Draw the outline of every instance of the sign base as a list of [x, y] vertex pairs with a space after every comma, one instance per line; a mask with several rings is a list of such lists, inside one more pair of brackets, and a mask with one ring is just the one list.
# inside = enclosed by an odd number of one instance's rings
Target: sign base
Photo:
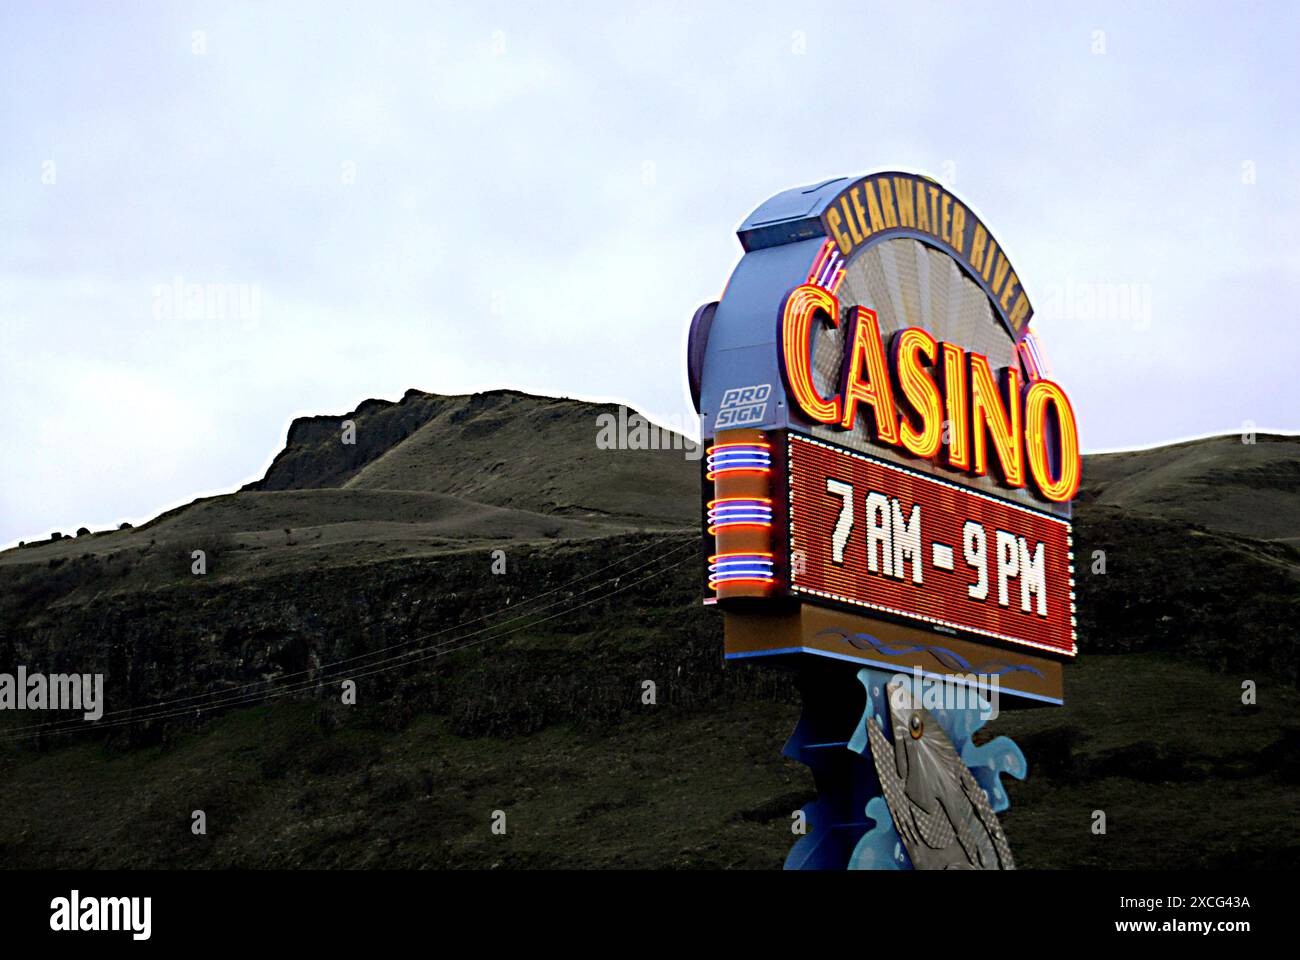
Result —
[[725, 658], [774, 657], [800, 659], [802, 655], [830, 658], [880, 670], [911, 673], [915, 671], [926, 677], [969, 685], [986, 697], [992, 692], [1008, 699], [1004, 706], [1063, 705], [1062, 665], [1059, 660], [861, 616], [853, 613], [795, 602], [786, 613], [725, 610]]

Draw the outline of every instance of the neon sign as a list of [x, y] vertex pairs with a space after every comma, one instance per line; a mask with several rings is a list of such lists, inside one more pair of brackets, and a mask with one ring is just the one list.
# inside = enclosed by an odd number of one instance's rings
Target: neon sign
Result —
[[[772, 663], [796, 674], [804, 714], [783, 752], [813, 769], [819, 797], [802, 809], [811, 831], [795, 842], [787, 868], [1011, 868], [1015, 863], [997, 815], [1009, 803], [999, 775], [1025, 776], [1026, 758], [1005, 735], [977, 745], [969, 738], [1001, 695], [1027, 706], [1064, 703], [1064, 666], [1077, 654], [1071, 501], [1081, 481], [1080, 438], [1073, 407], [1064, 390], [1048, 377], [1027, 292], [1004, 249], [973, 209], [933, 179], [888, 171], [784, 190], [759, 205], [737, 230], [744, 252], [719, 299], [696, 310], [687, 339], [687, 378], [708, 446], [701, 495], [703, 600], [723, 614], [725, 658]], [[966, 692], [932, 713], [926, 690]]]
[[1059, 385], [1044, 379], [1022, 384], [1019, 369], [1008, 366], [995, 374], [987, 357], [952, 343], [940, 343], [918, 326], [894, 332], [887, 354], [875, 311], [856, 305], [847, 311], [846, 351], [837, 391], [826, 397], [815, 386], [811, 359], [818, 327], [841, 327], [839, 299], [819, 285], [802, 284], [789, 293], [782, 304], [780, 319], [781, 371], [791, 398], [810, 420], [851, 431], [860, 412], [870, 418], [872, 440], [959, 471], [981, 476], [993, 474], [1004, 487], [1025, 488], [1027, 476], [1039, 496], [1052, 502], [1068, 502], [1076, 493], [1082, 476], [1077, 426], [1072, 405]]

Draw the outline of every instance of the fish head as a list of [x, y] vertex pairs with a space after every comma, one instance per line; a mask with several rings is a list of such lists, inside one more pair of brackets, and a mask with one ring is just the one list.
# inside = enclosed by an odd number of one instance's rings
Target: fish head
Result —
[[888, 687], [890, 717], [895, 749], [895, 762], [899, 775], [905, 782], [905, 792], [911, 802], [927, 813], [933, 813], [938, 809], [940, 797], [946, 789], [951, 789], [955, 774], [954, 762], [960, 763], [948, 737], [930, 711], [923, 707], [911, 689], [902, 683], [891, 683]]

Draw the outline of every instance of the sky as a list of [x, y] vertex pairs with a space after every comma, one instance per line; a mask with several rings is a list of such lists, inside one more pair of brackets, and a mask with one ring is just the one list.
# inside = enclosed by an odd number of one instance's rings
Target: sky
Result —
[[0, 544], [143, 520], [197, 495], [232, 489], [263, 474], [294, 415], [347, 412], [369, 396], [396, 400], [409, 388], [450, 394], [507, 386], [552, 395], [623, 401], [666, 423], [691, 423], [683, 360], [686, 328], [696, 307], [718, 297], [741, 252], [733, 231], [759, 203], [785, 188], [884, 169], [916, 170], [941, 180], [980, 215], [1007, 249], [1031, 298], [1053, 376], [1071, 394], [1087, 451], [1137, 446], [1217, 432], [1300, 428], [1296, 305], [1300, 287], [1300, 6], [1195, 4], [833, 3], [39, 3], [0, 4], [0, 398], [10, 439], [0, 460]]

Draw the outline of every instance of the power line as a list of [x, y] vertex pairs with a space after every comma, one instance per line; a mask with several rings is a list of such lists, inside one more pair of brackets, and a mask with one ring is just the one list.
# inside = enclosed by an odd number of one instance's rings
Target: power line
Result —
[[[313, 682], [321, 679], [320, 675], [343, 665], [372, 658], [384, 653], [445, 635], [506, 611], [499, 609], [461, 623], [336, 661], [323, 664], [315, 668], [292, 672], [278, 677], [270, 683], [282, 683], [295, 677], [314, 675]], [[246, 690], [261, 696], [267, 681], [243, 684], [230, 690], [196, 694], [130, 707], [108, 712], [104, 716], [111, 717], [188, 703], [198, 709], [205, 705], [201, 702], [213, 697], [225, 697]], [[556, 587], [519, 602], [518, 606], [526, 606], [575, 584], [587, 580], [642, 554], [659, 543], [652, 541], [602, 569], [584, 574]], [[576, 594], [581, 597], [605, 583], [616, 581], [620, 577], [630, 575], [680, 551], [691, 544], [686, 543], [616, 576], [611, 576]], [[41, 730], [49, 731], [64, 726], [80, 725], [84, 722], [74, 717], [47, 724], [31, 724], [4, 733], [12, 734]], [[506, 625], [551, 608], [564, 601], [557, 601], [491, 625], [487, 629]], [[381, 659], [375, 663], [391, 662], [401, 656]]]
[[[644, 583], [690, 561], [693, 557], [685, 557], [632, 583], [617, 587], [600, 596], [493, 636], [482, 636], [501, 624], [486, 627], [449, 642], [456, 645], [424, 652], [422, 656], [389, 658], [411, 664], [439, 658], [480, 644], [492, 639], [499, 639], [563, 616]], [[319, 686], [325, 679], [315, 679], [305, 682], [267, 691], [217, 700], [207, 704], [166, 712], [116, 720], [108, 723], [97, 723], [86, 729], [94, 731], [115, 727], [198, 714], [204, 709], [212, 709], [219, 706], [234, 706], [249, 702], [273, 699]], [[390, 662], [388, 666], [373, 664], [361, 672], [349, 675], [346, 679], [361, 679], [386, 672], [400, 665]], [[11, 742], [27, 738], [31, 733], [19, 731], [10, 731], [0, 738], [0, 742]], [[36, 727], [39, 731], [57, 734], [75, 732], [72, 728], [57, 729]], [[681, 547], [664, 556], [681, 551]]]

